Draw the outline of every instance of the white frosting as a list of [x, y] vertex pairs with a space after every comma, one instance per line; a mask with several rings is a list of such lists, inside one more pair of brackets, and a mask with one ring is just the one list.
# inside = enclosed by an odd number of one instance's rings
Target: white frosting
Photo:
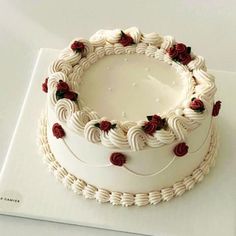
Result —
[[93, 46], [97, 47], [101, 47], [105, 45], [106, 43], [105, 30], [101, 30], [97, 31], [94, 35], [91, 36], [89, 40]]
[[155, 45], [156, 46], [160, 46], [163, 40], [161, 36], [157, 33], [156, 32], [152, 32], [152, 33], [143, 34], [141, 40], [143, 42], [147, 44]]
[[65, 122], [70, 118], [72, 114], [78, 110], [78, 108], [76, 104], [68, 99], [59, 99], [61, 100], [57, 101], [55, 108], [55, 111], [59, 121], [64, 122]]
[[[125, 47], [119, 43], [122, 35], [121, 30], [101, 30], [96, 33], [88, 40], [79, 38], [75, 39], [83, 43], [86, 48], [79, 53], [74, 53], [69, 47], [65, 49], [57, 60], [53, 62], [49, 68], [47, 120], [42, 121], [49, 126], [41, 129], [41, 141], [45, 156], [45, 160], [56, 177], [76, 193], [101, 202], [110, 202], [114, 205], [128, 206], [132, 205], [143, 206], [149, 204], [156, 204], [162, 201], [168, 201], [176, 196], [181, 196], [186, 190], [190, 190], [196, 183], [200, 182], [209, 171], [210, 166], [214, 164], [215, 151], [217, 142], [212, 123], [211, 111], [216, 90], [214, 77], [207, 72], [204, 58], [191, 52], [192, 61], [186, 65], [173, 61], [166, 51], [176, 43], [172, 36], [161, 36], [157, 33], [142, 33], [135, 26], [122, 31], [133, 39], [134, 44]], [[143, 127], [147, 121], [146, 116], [156, 114], [166, 119], [167, 126], [150, 135], [144, 132]], [[73, 92], [78, 93], [78, 101], [74, 102], [66, 98], [57, 100], [56, 95], [57, 85], [60, 80], [65, 81]], [[112, 152], [122, 152], [127, 158], [126, 163], [121, 167], [115, 166], [110, 163], [109, 158]], [[188, 154], [183, 157], [176, 157], [173, 152], [174, 147], [181, 142], [185, 142], [189, 147]], [[201, 99], [206, 107], [203, 113], [194, 112], [189, 105], [193, 97]], [[67, 135], [61, 139], [56, 139], [52, 133], [52, 125], [59, 122]], [[104, 120], [108, 120], [115, 126], [107, 132], [100, 129], [97, 124]]]
[[123, 31], [125, 32], [125, 33], [131, 36], [136, 44], [140, 42], [141, 36], [141, 31], [136, 27], [131, 27]]

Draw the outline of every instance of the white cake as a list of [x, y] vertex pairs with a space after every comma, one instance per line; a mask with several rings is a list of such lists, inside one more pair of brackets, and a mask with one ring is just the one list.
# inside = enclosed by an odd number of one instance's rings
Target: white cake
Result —
[[88, 40], [80, 38], [73, 40], [69, 45], [52, 64], [49, 68], [49, 74], [42, 87], [47, 94], [46, 110], [40, 122], [40, 142], [44, 155], [44, 159], [56, 177], [77, 194], [82, 194], [87, 198], [96, 199], [100, 202], [109, 202], [115, 205], [129, 206], [133, 205], [142, 206], [168, 200], [181, 195], [202, 180], [214, 163], [218, 143], [215, 126], [215, 118], [218, 114], [221, 105], [220, 101], [214, 103], [214, 97], [216, 90], [214, 77], [208, 73], [203, 57], [195, 55], [190, 48], [181, 43], [177, 43], [172, 36], [161, 36], [156, 33], [144, 34], [137, 27], [132, 27], [126, 30], [101, 30], [96, 33]]

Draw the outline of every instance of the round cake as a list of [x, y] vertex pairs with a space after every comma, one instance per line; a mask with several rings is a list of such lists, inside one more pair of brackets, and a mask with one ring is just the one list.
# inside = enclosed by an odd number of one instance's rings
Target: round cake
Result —
[[157, 33], [142, 33], [137, 27], [132, 27], [125, 30], [99, 30], [88, 40], [81, 38], [74, 39], [66, 49], [62, 50], [57, 59], [50, 65], [47, 77], [42, 85], [42, 89], [47, 95], [46, 110], [41, 117], [39, 139], [45, 162], [56, 177], [75, 193], [90, 199], [95, 199], [99, 202], [109, 202], [115, 205], [129, 206], [133, 205], [142, 206], [167, 201], [193, 188], [195, 184], [201, 181], [214, 163], [218, 142], [216, 131], [215, 118], [219, 113], [221, 102], [213, 100], [216, 90], [214, 77], [208, 73], [204, 58], [193, 53], [190, 47], [180, 42], [176, 42], [172, 36], [161, 36]]

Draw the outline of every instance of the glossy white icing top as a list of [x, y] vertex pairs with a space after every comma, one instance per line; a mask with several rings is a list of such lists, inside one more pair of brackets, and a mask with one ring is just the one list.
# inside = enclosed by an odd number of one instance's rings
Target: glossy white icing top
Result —
[[168, 64], [147, 56], [138, 54], [133, 54], [129, 55], [110, 55], [99, 60], [94, 64], [82, 75], [79, 87], [80, 98], [86, 105], [99, 114], [99, 116], [104, 116], [110, 119], [119, 120], [123, 121], [128, 120], [138, 121], [146, 118], [147, 115], [158, 114], [163, 114], [180, 104], [186, 95], [186, 81], [177, 73], [175, 69]]

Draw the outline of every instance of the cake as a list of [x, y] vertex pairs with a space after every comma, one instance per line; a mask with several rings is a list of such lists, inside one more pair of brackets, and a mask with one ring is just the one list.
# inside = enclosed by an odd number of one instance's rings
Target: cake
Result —
[[47, 98], [46, 107], [40, 120], [39, 129], [39, 140], [44, 159], [52, 173], [70, 190], [89, 199], [95, 199], [101, 203], [109, 202], [114, 205], [129, 206], [133, 205], [142, 206], [168, 201], [190, 190], [208, 174], [210, 168], [214, 165], [218, 143], [215, 120], [219, 113], [221, 102], [214, 99], [216, 89], [214, 76], [208, 73], [204, 58], [193, 53], [190, 46], [177, 41], [171, 36], [161, 36], [157, 33], [142, 33], [137, 27], [132, 27], [125, 30], [99, 30], [87, 40], [82, 38], [75, 38], [49, 67], [48, 74], [42, 85], [42, 89], [46, 94]]

